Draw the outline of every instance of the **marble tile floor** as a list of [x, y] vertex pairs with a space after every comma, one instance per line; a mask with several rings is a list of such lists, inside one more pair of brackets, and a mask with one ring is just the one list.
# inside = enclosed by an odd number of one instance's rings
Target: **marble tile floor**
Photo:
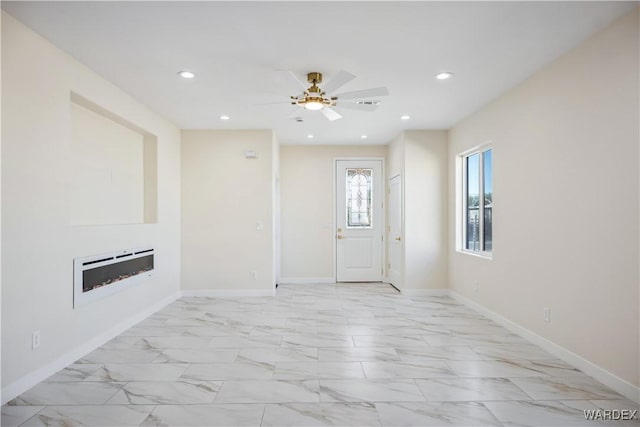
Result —
[[1, 426], [325, 426], [640, 426], [639, 419], [607, 422], [585, 420], [584, 411], [599, 409], [635, 409], [639, 407], [576, 369], [448, 297], [409, 297], [384, 284], [340, 284], [332, 285], [280, 285], [274, 298], [181, 298], [3, 406]]

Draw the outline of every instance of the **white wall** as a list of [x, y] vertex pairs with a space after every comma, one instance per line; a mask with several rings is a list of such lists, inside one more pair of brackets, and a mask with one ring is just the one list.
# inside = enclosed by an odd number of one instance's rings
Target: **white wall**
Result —
[[402, 252], [403, 261], [401, 282], [398, 287], [404, 292], [418, 292], [434, 289], [443, 289], [447, 287], [448, 279], [447, 263], [448, 233], [448, 210], [447, 131], [437, 130], [409, 130], [403, 132], [389, 144], [388, 153], [389, 163], [388, 178], [401, 174], [402, 180], [402, 215], [403, 219]]
[[[2, 174], [1, 171], [2, 134], [2, 120], [0, 119], [0, 225], [2, 223], [2, 203], [1, 178]], [[2, 245], [0, 244], [0, 323], [2, 318], [2, 264], [1, 259], [2, 261]], [[6, 400], [3, 399], [2, 384], [2, 369], [0, 368], [0, 404]], [[0, 367], [2, 367], [2, 341], [0, 338]], [[0, 83], [2, 80], [2, 58], [0, 54]], [[0, 99], [2, 99], [2, 84], [0, 84]], [[2, 30], [2, 23], [3, 19], [0, 19], [0, 35]], [[2, 104], [0, 101], [0, 117], [2, 117]], [[2, 237], [2, 227], [0, 226], [0, 243]]]
[[[492, 261], [450, 250], [450, 285], [451, 289], [614, 374], [630, 384], [639, 385], [639, 207], [639, 47], [638, 13], [636, 9], [506, 94], [455, 126], [450, 132], [450, 210], [455, 209], [453, 164], [458, 153], [492, 140], [494, 161], [494, 251]], [[551, 323], [543, 322], [543, 307], [551, 307]], [[450, 242], [454, 241], [455, 226], [450, 224]], [[473, 292], [473, 283], [478, 280], [480, 290]]]
[[[175, 126], [158, 116], [3, 12], [2, 17], [2, 337], [2, 374], [3, 400], [8, 399], [7, 390], [15, 392], [27, 383], [26, 374], [43, 373], [51, 363], [78, 349], [125, 321], [175, 295], [179, 291], [180, 251], [179, 237], [180, 229], [180, 168], [179, 131]], [[158, 136], [158, 224], [86, 226], [71, 226], [71, 181], [73, 165], [70, 161], [70, 95], [72, 91]], [[156, 248], [156, 274], [152, 279], [139, 286], [73, 310], [73, 258], [143, 245]], [[41, 348], [31, 350], [31, 333], [37, 330], [41, 331]]]
[[272, 205], [273, 217], [272, 233], [273, 251], [273, 283], [278, 284], [280, 281], [281, 257], [281, 198], [280, 175], [280, 145], [275, 133], [272, 133], [272, 149], [273, 191], [272, 195], [273, 199]]
[[448, 212], [447, 204], [448, 194], [447, 158], [448, 154], [447, 131], [435, 130], [426, 131], [404, 131], [404, 222], [405, 261], [404, 290], [425, 289], [442, 289], [448, 286], [447, 262]]
[[144, 177], [143, 158], [144, 136], [76, 103], [71, 102], [71, 118], [70, 161], [73, 165], [71, 180], [71, 225], [92, 225], [144, 223]]
[[397, 175], [403, 175], [405, 162], [404, 132], [401, 132], [394, 140], [389, 143], [387, 156], [388, 156], [387, 176], [390, 178]]
[[[275, 288], [274, 277], [273, 212], [274, 172], [273, 157], [274, 143], [271, 130], [194, 131], [182, 130], [182, 229], [182, 289], [189, 291], [221, 291], [272, 294]], [[244, 151], [257, 151], [258, 159], [245, 159]], [[257, 274], [255, 280], [250, 277], [252, 270]], [[256, 229], [259, 222], [263, 230]]]
[[[405, 157], [404, 132], [401, 132], [387, 147], [387, 175], [386, 184], [389, 189], [389, 180], [396, 176], [400, 176], [401, 196], [400, 214], [401, 218], [401, 240], [398, 246], [399, 254], [393, 254], [400, 258], [399, 266], [392, 266], [392, 272], [388, 269], [385, 270], [387, 275], [387, 280], [391, 283], [398, 289], [402, 291], [404, 284], [406, 267], [405, 238], [404, 232], [405, 228], [405, 222], [404, 218], [405, 212], [405, 197], [404, 193], [405, 187]], [[393, 257], [388, 253], [391, 249], [391, 238], [389, 224], [390, 215], [387, 215], [385, 251], [386, 255], [387, 265], [391, 262]], [[388, 213], [390, 208], [389, 192], [387, 191], [387, 197], [386, 204]], [[389, 276], [393, 273], [393, 277]]]
[[282, 267], [281, 275], [283, 282], [312, 281], [335, 281], [335, 255], [333, 251], [335, 236], [333, 225], [335, 215], [334, 190], [334, 159], [338, 157], [386, 157], [387, 146], [323, 146], [281, 145], [280, 166], [281, 185]]

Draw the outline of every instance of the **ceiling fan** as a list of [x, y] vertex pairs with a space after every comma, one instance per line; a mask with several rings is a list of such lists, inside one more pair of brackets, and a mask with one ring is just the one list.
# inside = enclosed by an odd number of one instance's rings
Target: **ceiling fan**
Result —
[[[344, 108], [365, 111], [374, 111], [379, 105], [381, 101], [374, 98], [379, 97], [388, 96], [388, 89], [385, 87], [381, 87], [329, 95], [355, 78], [356, 76], [343, 70], [341, 70], [329, 81], [322, 87], [317, 86], [323, 82], [323, 74], [319, 72], [309, 72], [307, 75], [307, 81], [312, 84], [309, 88], [304, 84], [290, 71], [287, 72], [289, 76], [303, 92], [297, 95], [291, 96], [291, 104], [313, 111], [319, 111], [330, 121], [338, 120], [343, 116], [333, 109], [333, 107]], [[297, 109], [292, 115], [299, 114]]]

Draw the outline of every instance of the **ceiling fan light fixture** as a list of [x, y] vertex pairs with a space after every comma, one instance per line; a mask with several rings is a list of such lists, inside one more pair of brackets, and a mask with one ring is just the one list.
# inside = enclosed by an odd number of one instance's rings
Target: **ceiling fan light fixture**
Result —
[[314, 111], [321, 110], [324, 106], [322, 102], [320, 101], [314, 100], [310, 100], [305, 103], [304, 106], [305, 109]]
[[341, 93], [332, 95], [336, 90], [355, 78], [355, 76], [342, 70], [332, 77], [330, 81], [321, 87], [319, 86], [323, 81], [322, 73], [316, 72], [307, 73], [307, 81], [312, 85], [308, 87], [298, 79], [294, 73], [289, 71], [288, 76], [297, 86], [302, 88], [302, 92], [297, 95], [290, 96], [288, 103], [305, 109], [311, 111], [319, 111], [328, 121], [334, 121], [342, 118], [342, 115], [333, 109], [335, 107], [340, 107], [344, 108], [372, 112], [381, 102], [375, 98], [389, 95], [387, 87], [381, 87]]

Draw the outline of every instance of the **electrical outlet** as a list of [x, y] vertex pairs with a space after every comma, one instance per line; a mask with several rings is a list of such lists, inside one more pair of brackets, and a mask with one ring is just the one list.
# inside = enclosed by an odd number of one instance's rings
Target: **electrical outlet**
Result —
[[34, 350], [40, 347], [41, 343], [41, 338], [40, 331], [33, 331], [32, 334], [32, 349]]
[[546, 306], [543, 310], [543, 318], [545, 322], [551, 322], [551, 309], [547, 307]]
[[256, 229], [257, 231], [261, 231], [265, 228], [264, 227], [262, 223], [263, 222], [256, 222]]
[[477, 292], [479, 289], [479, 285], [478, 281], [475, 281], [473, 287], [474, 292]]
[[256, 280], [257, 279], [257, 275], [256, 271], [250, 271], [249, 274], [249, 278], [253, 280]]

